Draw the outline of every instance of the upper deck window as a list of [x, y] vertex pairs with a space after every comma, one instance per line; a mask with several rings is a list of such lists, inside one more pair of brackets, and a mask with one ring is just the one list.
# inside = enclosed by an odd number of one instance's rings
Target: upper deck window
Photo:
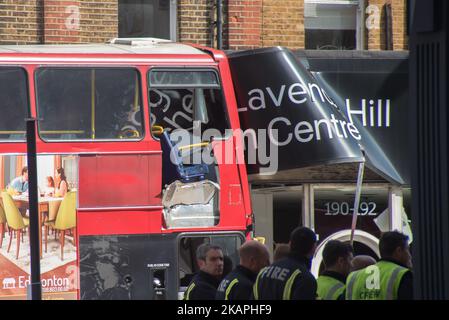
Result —
[[207, 135], [224, 137], [229, 126], [229, 122], [227, 112], [227, 108], [217, 73], [213, 70], [201, 69], [184, 70], [172, 69], [154, 69], [149, 72], [149, 88], [150, 122], [152, 126], [160, 127], [170, 132], [177, 129], [181, 129], [189, 131], [193, 133], [194, 127], [200, 129]]
[[25, 139], [26, 124], [24, 119], [28, 117], [28, 107], [27, 78], [25, 70], [18, 67], [0, 67], [0, 140], [7, 140], [12, 141]]
[[140, 79], [137, 70], [130, 68], [55, 68], [41, 68], [36, 73], [36, 84], [37, 106], [39, 118], [39, 135], [46, 140], [106, 140], [141, 139], [143, 135], [143, 127], [141, 107]]
[[197, 87], [202, 88], [220, 88], [216, 72], [210, 71], [186, 71], [182, 70], [176, 71], [163, 71], [155, 70], [150, 73], [150, 85], [152, 88], [163, 87], [189, 88], [193, 88]]

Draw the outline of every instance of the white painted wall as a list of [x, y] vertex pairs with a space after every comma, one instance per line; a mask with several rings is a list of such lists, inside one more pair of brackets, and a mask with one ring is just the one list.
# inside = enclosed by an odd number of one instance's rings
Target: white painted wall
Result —
[[47, 183], [46, 178], [48, 176], [52, 176], [54, 179], [54, 160], [55, 156], [51, 155], [39, 155], [37, 158], [37, 163], [38, 181], [38, 185], [41, 190], [45, 190], [44, 189]]

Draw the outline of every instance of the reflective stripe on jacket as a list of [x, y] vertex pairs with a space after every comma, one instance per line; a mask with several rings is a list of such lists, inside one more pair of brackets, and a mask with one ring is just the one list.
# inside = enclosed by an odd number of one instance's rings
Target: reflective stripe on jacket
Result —
[[310, 259], [293, 254], [289, 254], [289, 258], [278, 261], [260, 271], [253, 287], [253, 296], [255, 300], [312, 300], [316, 299], [316, 288], [317, 290], [316, 280], [309, 271], [310, 263]]
[[397, 300], [398, 296], [398, 291], [401, 280], [405, 273], [410, 270], [392, 262], [382, 260], [377, 263], [364, 269], [351, 273], [348, 277], [346, 285], [346, 300]]
[[217, 290], [216, 296], [216, 300], [248, 300], [251, 298], [253, 285], [256, 278], [257, 274], [245, 267], [239, 265], [231, 271], [221, 282]]
[[345, 289], [345, 284], [338, 280], [332, 277], [323, 275], [318, 277], [317, 282], [317, 293], [319, 298], [323, 300], [337, 300], [344, 291]]

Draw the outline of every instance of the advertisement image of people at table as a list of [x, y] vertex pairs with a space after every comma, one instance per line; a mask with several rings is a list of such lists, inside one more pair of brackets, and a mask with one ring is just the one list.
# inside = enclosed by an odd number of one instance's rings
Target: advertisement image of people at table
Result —
[[[76, 299], [77, 274], [76, 261], [77, 255], [76, 232], [76, 214], [78, 183], [78, 160], [76, 156], [64, 155], [39, 155], [37, 159], [38, 187], [38, 212], [40, 248], [40, 265], [43, 299]], [[29, 226], [30, 222], [28, 169], [26, 155], [0, 155], [0, 299], [25, 299], [27, 294], [27, 287], [30, 281], [30, 238]]]

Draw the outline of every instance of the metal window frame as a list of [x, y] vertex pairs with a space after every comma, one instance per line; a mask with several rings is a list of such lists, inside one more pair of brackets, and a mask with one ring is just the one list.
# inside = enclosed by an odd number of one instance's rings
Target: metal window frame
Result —
[[178, 291], [178, 295], [181, 289], [180, 284], [179, 274], [180, 258], [180, 241], [184, 238], [203, 238], [210, 237], [208, 238], [217, 237], [234, 237], [240, 239], [242, 245], [245, 241], [245, 236], [242, 231], [234, 230], [228, 231], [206, 231], [204, 232], [198, 231], [180, 232], [176, 237], [176, 244], [175, 248], [176, 252], [176, 259], [175, 257], [176, 265], [176, 269], [177, 277], [176, 284]]
[[[27, 70], [24, 66], [25, 65], [15, 64], [9, 65], [5, 64], [1, 64], [0, 67], [2, 69], [19, 69], [23, 72], [25, 76], [26, 86], [26, 104], [27, 102], [26, 111], [26, 115], [27, 117], [31, 117], [31, 96], [30, 98], [29, 74]], [[1, 139], [0, 137], [0, 143], [25, 143], [26, 141], [26, 136], [25, 134], [23, 139]], [[25, 129], [24, 134], [26, 131], [26, 124], [24, 128]]]
[[[149, 68], [146, 75], [147, 82], [147, 86], [146, 91], [148, 102], [147, 101], [150, 118], [153, 113], [149, 104], [150, 102], [150, 90], [155, 89], [192, 89], [196, 88], [213, 89], [220, 89], [223, 100], [227, 129], [225, 130], [232, 129], [231, 121], [228, 109], [228, 102], [226, 98], [224, 90], [222, 81], [218, 69], [210, 66], [197, 66], [189, 67], [191, 66], [184, 67], [176, 66], [170, 67], [166, 67], [154, 66]], [[217, 78], [218, 86], [203, 86], [199, 85], [187, 86], [167, 85], [159, 85], [153, 86], [150, 82], [150, 74], [154, 71], [197, 71], [202, 72], [213, 71]], [[151, 132], [151, 119], [149, 124], [150, 128], [150, 132], [151, 136], [155, 141], [161, 140]], [[229, 139], [232, 135], [225, 132], [225, 136], [220, 139], [215, 139], [221, 141]]]
[[174, 41], [178, 41], [177, 22], [177, 4], [178, 6], [177, 0], [170, 0], [170, 12], [169, 16], [170, 22], [169, 20], [170, 32], [170, 40]]
[[142, 85], [142, 75], [138, 67], [134, 65], [121, 65], [117, 66], [113, 65], [94, 65], [90, 64], [82, 65], [58, 65], [51, 64], [47, 65], [43, 65], [37, 66], [33, 73], [33, 77], [35, 92], [35, 108], [38, 119], [40, 119], [40, 114], [38, 94], [37, 87], [38, 89], [38, 73], [44, 70], [111, 70], [118, 70], [120, 69], [125, 70], [127, 69], [135, 71], [138, 78], [139, 97], [141, 105], [141, 118], [142, 136], [138, 138], [125, 139], [111, 138], [103, 138], [99, 139], [95, 138], [67, 139], [49, 139], [42, 136], [42, 131], [40, 127], [40, 122], [37, 123], [37, 132], [40, 139], [46, 143], [68, 143], [81, 142], [85, 143], [112, 142], [126, 143], [131, 142], [139, 142], [144, 140], [146, 136], [145, 125], [144, 105]]
[[[366, 0], [343, 0], [339, 1], [325, 0], [305, 0], [305, 3], [318, 4], [329, 4], [337, 6], [356, 6], [356, 37], [355, 42], [356, 46], [356, 50], [363, 50], [365, 45], [365, 10]], [[304, 17], [305, 19], [305, 14]]]

